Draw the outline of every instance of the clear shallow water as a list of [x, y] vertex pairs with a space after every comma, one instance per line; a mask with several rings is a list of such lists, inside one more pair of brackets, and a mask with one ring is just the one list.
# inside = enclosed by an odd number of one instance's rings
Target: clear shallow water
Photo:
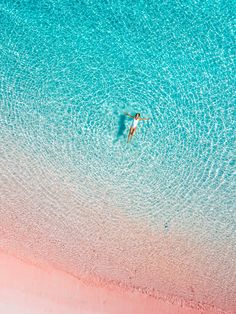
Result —
[[[229, 278], [224, 265], [229, 248], [235, 258], [235, 180], [233, 176], [235, 168], [235, 123], [233, 119], [235, 101], [234, 84], [234, 33], [232, 13], [235, 9], [233, 1], [201, 1], [157, 2], [133, 4], [129, 2], [97, 1], [6, 1], [1, 3], [1, 32], [0, 36], [1, 52], [0, 66], [1, 84], [1, 127], [3, 151], [8, 134], [27, 151], [62, 170], [66, 178], [73, 178], [78, 190], [82, 189], [96, 208], [96, 201], [119, 209], [166, 235], [173, 230], [196, 238], [196, 243], [210, 243], [209, 254], [211, 261], [218, 259], [217, 268], [226, 275], [216, 281], [222, 286]], [[141, 123], [131, 145], [126, 144], [127, 133], [131, 121], [123, 116], [124, 110], [131, 113], [140, 112], [143, 117], [151, 117], [150, 121]], [[235, 274], [235, 264], [231, 261], [231, 270]], [[230, 287], [231, 295], [235, 294], [235, 287]], [[3, 158], [9, 157], [7, 152]]]

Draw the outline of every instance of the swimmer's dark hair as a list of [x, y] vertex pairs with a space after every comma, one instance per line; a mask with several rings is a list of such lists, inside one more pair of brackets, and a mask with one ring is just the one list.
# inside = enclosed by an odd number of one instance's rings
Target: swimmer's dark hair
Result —
[[137, 114], [140, 118], [140, 113], [136, 113], [135, 116], [137, 116]]

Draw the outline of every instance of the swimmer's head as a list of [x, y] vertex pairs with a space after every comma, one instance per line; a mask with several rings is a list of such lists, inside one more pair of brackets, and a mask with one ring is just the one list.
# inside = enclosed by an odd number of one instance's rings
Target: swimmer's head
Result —
[[136, 119], [140, 117], [140, 113], [136, 113], [135, 116]]

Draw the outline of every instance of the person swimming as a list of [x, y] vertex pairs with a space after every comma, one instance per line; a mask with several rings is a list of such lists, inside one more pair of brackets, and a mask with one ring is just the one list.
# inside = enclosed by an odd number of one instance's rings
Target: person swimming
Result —
[[136, 113], [134, 117], [126, 112], [124, 112], [124, 114], [131, 118], [133, 118], [133, 121], [129, 131], [127, 143], [129, 143], [135, 133], [135, 132], [137, 128], [138, 122], [144, 120], [148, 120], [151, 118], [141, 118], [140, 113]]

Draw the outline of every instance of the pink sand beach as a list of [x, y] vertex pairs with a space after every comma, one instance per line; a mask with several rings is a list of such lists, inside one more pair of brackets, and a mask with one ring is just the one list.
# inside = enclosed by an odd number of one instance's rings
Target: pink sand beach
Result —
[[[12, 141], [8, 155], [2, 166], [2, 196], [1, 202], [0, 281], [0, 313], [61, 314], [79, 313], [84, 314], [132, 314], [198, 314], [233, 313], [235, 309], [234, 302], [234, 278], [232, 272], [234, 265], [233, 257], [227, 258], [222, 253], [216, 261], [213, 253], [217, 244], [194, 239], [195, 229], [190, 237], [188, 233], [174, 225], [168, 233], [159, 232], [145, 221], [134, 218], [118, 208], [101, 203], [88, 203], [82, 184], [76, 184], [61, 175], [57, 168], [48, 165], [29, 154], [20, 152]], [[233, 245], [229, 241], [225, 248], [226, 252], [233, 252]], [[200, 225], [202, 233], [208, 233], [203, 220]], [[222, 282], [225, 286], [222, 292]], [[34, 166], [40, 164], [41, 168]], [[20, 166], [17, 160], [21, 160]], [[12, 169], [10, 175], [8, 169]]]
[[105, 287], [101, 285], [93, 284], [89, 285], [78, 279], [63, 272], [50, 267], [38, 267], [7, 254], [1, 253], [0, 256], [0, 313], [49, 314], [79, 314], [119, 314], [123, 313], [132, 314], [196, 314], [205, 313], [209, 314], [221, 313], [214, 309], [205, 311], [200, 306], [197, 310], [174, 300], [163, 300], [161, 297], [157, 298], [143, 294], [137, 291], [130, 291], [114, 286]]

